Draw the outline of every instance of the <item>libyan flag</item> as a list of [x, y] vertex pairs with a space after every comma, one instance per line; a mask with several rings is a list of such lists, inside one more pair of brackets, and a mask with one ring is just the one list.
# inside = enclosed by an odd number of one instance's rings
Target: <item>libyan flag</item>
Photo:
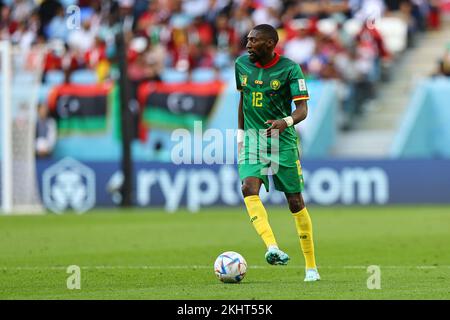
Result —
[[49, 103], [50, 114], [56, 119], [58, 128], [58, 134], [64, 136], [75, 134], [91, 135], [94, 134], [104, 134], [112, 131], [116, 132], [119, 128], [120, 123], [119, 96], [119, 89], [111, 82], [107, 83], [95, 84], [65, 84], [54, 87], [50, 93], [48, 101]]
[[206, 83], [173, 83], [151, 82], [145, 83], [140, 86], [138, 92], [138, 97], [142, 110], [142, 120], [148, 127], [156, 127], [169, 129], [178, 128], [194, 129], [194, 121], [204, 121], [210, 116], [224, 87], [224, 83], [219, 81]]

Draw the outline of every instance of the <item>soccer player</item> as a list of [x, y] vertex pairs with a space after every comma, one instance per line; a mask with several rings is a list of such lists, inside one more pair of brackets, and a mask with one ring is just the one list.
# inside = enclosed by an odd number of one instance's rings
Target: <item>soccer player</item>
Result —
[[[250, 220], [267, 247], [265, 258], [270, 265], [286, 265], [291, 258], [279, 248], [269, 223], [267, 213], [259, 197], [259, 193], [262, 183], [269, 191], [268, 170], [271, 166], [275, 188], [285, 193], [289, 207], [295, 222], [306, 264], [304, 281], [318, 281], [320, 277], [315, 263], [312, 224], [301, 193], [303, 186], [303, 179], [298, 150], [298, 141], [294, 125], [305, 119], [307, 115], [307, 101], [309, 97], [304, 78], [300, 66], [289, 59], [273, 52], [278, 40], [277, 31], [270, 25], [262, 24], [252, 28], [247, 37], [247, 46], [248, 54], [238, 57], [235, 63], [235, 77], [240, 96], [238, 116], [238, 165], [244, 199]], [[296, 109], [292, 112], [292, 100], [295, 104]]]

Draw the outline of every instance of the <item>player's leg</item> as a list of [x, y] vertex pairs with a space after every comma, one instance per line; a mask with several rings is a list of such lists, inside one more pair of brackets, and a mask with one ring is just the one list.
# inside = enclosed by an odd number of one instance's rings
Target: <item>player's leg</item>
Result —
[[[249, 176], [243, 179], [242, 190], [245, 204], [252, 223], [259, 236], [261, 237], [267, 248], [267, 251], [265, 257], [268, 263], [284, 265], [289, 261], [289, 256], [279, 249], [274, 235], [269, 223], [267, 212], [259, 196], [259, 191], [263, 182], [261, 178]], [[268, 184], [268, 181], [264, 182]]]
[[247, 211], [250, 217], [250, 220], [258, 234], [264, 242], [267, 248], [274, 246], [278, 246], [276, 240], [268, 220], [268, 216], [265, 208], [259, 196], [259, 191], [263, 182], [263, 180], [257, 177], [248, 177], [243, 180], [242, 187], [242, 191]]
[[312, 223], [301, 193], [285, 193], [289, 206], [291, 212], [294, 219], [298, 235], [300, 240], [300, 244], [305, 260], [305, 268], [306, 272], [305, 281], [313, 281], [320, 280], [320, 276], [317, 270], [315, 259], [313, 236]]
[[[312, 224], [301, 193], [304, 187], [301, 165], [298, 156], [298, 152], [296, 149], [280, 151], [279, 156], [279, 164], [273, 178], [276, 189], [284, 192], [287, 198], [290, 210], [293, 215], [300, 240], [301, 248], [305, 258], [306, 266], [306, 276], [305, 281], [319, 280], [320, 278], [317, 271], [315, 262], [313, 238], [312, 228]], [[311, 277], [311, 272], [315, 272], [316, 276]]]
[[267, 191], [269, 191], [269, 182], [267, 174], [267, 169], [271, 163], [262, 157], [258, 150], [249, 147], [241, 149], [238, 160], [238, 168], [240, 180], [242, 181], [242, 192], [244, 197], [244, 201], [253, 226], [264, 242], [267, 248], [266, 259], [270, 264], [286, 264], [289, 259], [288, 255], [279, 250], [275, 237], [271, 228], [266, 210], [259, 196], [259, 191], [263, 183]]

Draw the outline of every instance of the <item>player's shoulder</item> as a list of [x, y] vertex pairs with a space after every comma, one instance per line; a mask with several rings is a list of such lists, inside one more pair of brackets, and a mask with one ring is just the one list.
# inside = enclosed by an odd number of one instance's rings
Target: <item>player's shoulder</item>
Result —
[[251, 65], [251, 63], [249, 59], [249, 55], [247, 54], [243, 54], [235, 59], [235, 64], [238, 65]]
[[282, 55], [280, 55], [279, 63], [284, 67], [289, 68], [299, 68], [300, 66], [295, 62], [289, 58]]

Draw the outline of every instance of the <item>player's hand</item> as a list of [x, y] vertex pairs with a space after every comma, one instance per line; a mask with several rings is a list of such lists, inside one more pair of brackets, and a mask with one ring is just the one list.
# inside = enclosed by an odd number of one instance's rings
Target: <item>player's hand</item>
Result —
[[272, 125], [267, 129], [266, 128], [265, 135], [268, 137], [274, 137], [279, 135], [287, 128], [287, 124], [285, 120], [281, 119], [282, 120], [268, 120], [264, 123]]

